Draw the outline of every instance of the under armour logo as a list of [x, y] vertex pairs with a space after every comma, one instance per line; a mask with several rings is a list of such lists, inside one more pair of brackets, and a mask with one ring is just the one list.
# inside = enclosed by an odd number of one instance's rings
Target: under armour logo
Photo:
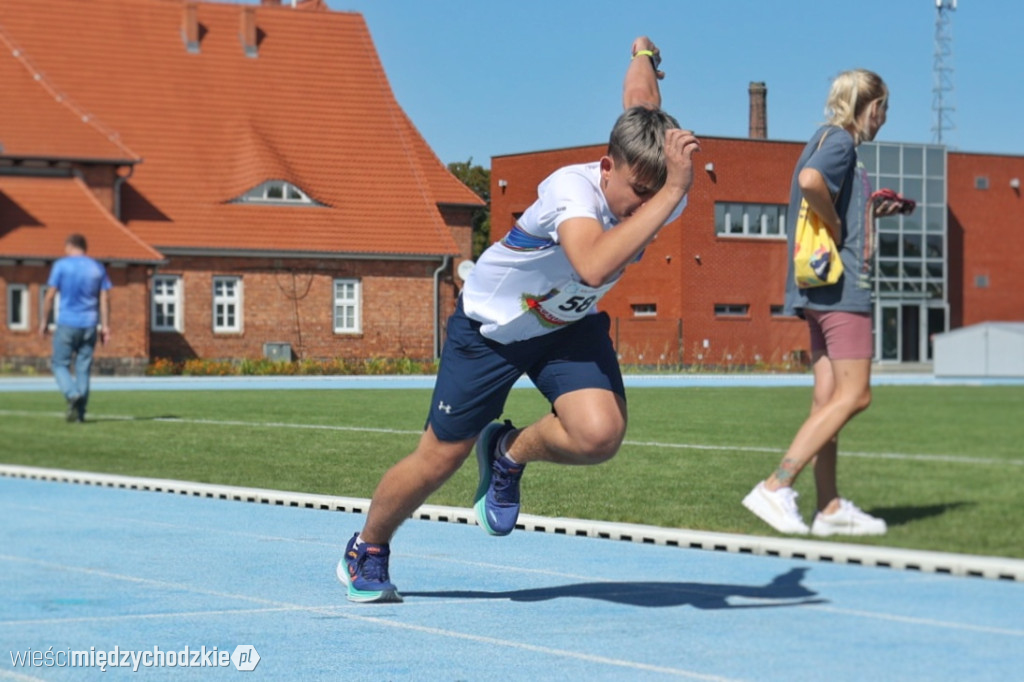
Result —
[[451, 413], [452, 406], [449, 404], [445, 404], [443, 401], [439, 401], [438, 410], [446, 413], [447, 414]]

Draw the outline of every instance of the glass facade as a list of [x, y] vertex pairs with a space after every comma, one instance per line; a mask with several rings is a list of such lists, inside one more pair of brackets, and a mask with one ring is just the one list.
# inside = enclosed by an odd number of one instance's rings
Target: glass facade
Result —
[[878, 239], [875, 260], [875, 360], [902, 362], [930, 361], [932, 357], [932, 335], [946, 331], [948, 324], [948, 283], [946, 177], [946, 147], [934, 145], [870, 142], [858, 146], [858, 159], [867, 172], [874, 189], [890, 188], [917, 202], [917, 209], [910, 215], [899, 214], [877, 220]]

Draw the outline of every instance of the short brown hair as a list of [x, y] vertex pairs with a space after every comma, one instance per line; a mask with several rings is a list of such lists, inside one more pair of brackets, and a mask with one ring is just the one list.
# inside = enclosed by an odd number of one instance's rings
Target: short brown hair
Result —
[[680, 127], [676, 119], [661, 110], [638, 106], [626, 110], [618, 119], [611, 133], [608, 148], [608, 155], [617, 163], [623, 163], [630, 167], [636, 175], [636, 179], [656, 191], [664, 185], [667, 177], [667, 171], [664, 150], [664, 143], [667, 130]]
[[78, 233], [73, 233], [67, 237], [65, 242], [66, 244], [79, 249], [83, 251], [87, 251], [87, 242], [85, 237]]

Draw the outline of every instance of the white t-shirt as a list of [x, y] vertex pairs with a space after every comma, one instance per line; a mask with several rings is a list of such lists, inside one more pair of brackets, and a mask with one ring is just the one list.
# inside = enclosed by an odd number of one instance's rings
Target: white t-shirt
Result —
[[[493, 244], [481, 255], [466, 282], [462, 293], [464, 310], [468, 317], [482, 323], [480, 331], [485, 337], [503, 344], [536, 337], [554, 331], [595, 312], [597, 302], [619, 279], [621, 272], [605, 285], [596, 288], [585, 285], [573, 268], [559, 243], [558, 228], [566, 219], [584, 217], [597, 220], [605, 230], [612, 229], [619, 221], [614, 217], [600, 188], [600, 164], [596, 162], [564, 167], [546, 178], [538, 187], [538, 198], [519, 219], [511, 232], [500, 241]], [[681, 214], [686, 204], [685, 196], [665, 222], [670, 223]]]

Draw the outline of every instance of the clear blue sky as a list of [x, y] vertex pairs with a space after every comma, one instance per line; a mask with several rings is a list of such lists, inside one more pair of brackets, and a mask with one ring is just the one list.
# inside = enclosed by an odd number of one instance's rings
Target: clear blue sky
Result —
[[[768, 134], [771, 139], [804, 140], [822, 119], [824, 102], [832, 76], [847, 68], [864, 67], [879, 72], [892, 91], [888, 121], [877, 139], [907, 142], [932, 142], [936, 117], [933, 107], [936, 0], [775, 0], [505, 0], [327, 0], [332, 9], [361, 12], [366, 21], [397, 100], [444, 163], [469, 160], [489, 168], [491, 156], [555, 148], [603, 143], [621, 107], [621, 84], [633, 37], [648, 34], [662, 49], [666, 78], [662, 83], [663, 107], [700, 136], [747, 137], [750, 81], [764, 81], [768, 89]], [[944, 143], [960, 151], [1024, 155], [1024, 3], [1020, 0], [961, 0], [951, 14], [953, 90], [946, 100], [955, 128], [943, 134]]]

